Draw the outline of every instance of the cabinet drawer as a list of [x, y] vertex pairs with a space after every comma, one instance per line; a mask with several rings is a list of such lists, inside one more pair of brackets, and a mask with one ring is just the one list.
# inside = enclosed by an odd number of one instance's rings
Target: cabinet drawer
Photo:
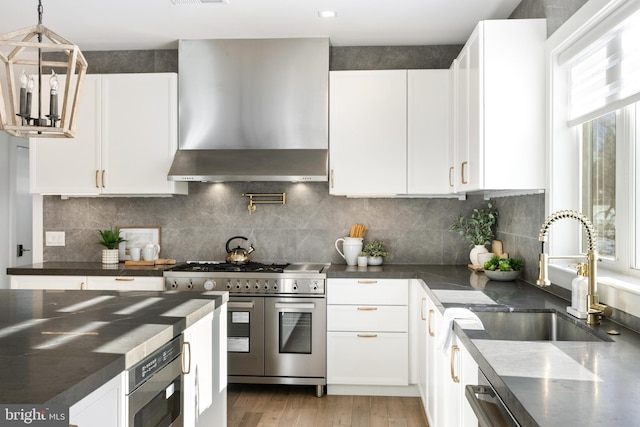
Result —
[[128, 276], [91, 276], [87, 278], [87, 284], [86, 289], [91, 290], [106, 290], [129, 291], [160, 291], [164, 290], [164, 283], [162, 277], [150, 277]]
[[408, 385], [408, 333], [364, 333], [342, 332], [329, 332], [327, 336], [327, 384], [358, 385]]
[[404, 279], [329, 279], [327, 285], [327, 304], [354, 304], [377, 305], [408, 305], [408, 280]]
[[45, 275], [12, 275], [10, 285], [11, 289], [42, 289], [77, 290], [85, 289], [86, 285], [86, 276], [59, 276], [55, 275], [51, 276]]
[[385, 306], [343, 305], [329, 305], [327, 308], [327, 331], [369, 331], [392, 332], [407, 332], [408, 328], [408, 310], [407, 306]]

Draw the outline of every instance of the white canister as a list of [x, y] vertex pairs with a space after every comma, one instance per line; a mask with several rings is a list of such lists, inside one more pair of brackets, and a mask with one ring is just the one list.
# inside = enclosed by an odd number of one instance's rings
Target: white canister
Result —
[[[345, 260], [348, 265], [352, 266], [356, 266], [357, 262], [358, 256], [362, 250], [363, 246], [363, 238], [344, 237], [337, 239], [335, 243], [335, 247], [338, 252]], [[339, 245], [340, 242], [342, 242], [342, 251], [340, 250]]]

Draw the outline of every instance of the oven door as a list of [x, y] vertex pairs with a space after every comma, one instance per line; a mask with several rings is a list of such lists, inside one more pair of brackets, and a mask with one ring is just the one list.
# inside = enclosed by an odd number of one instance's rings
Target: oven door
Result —
[[264, 297], [244, 297], [230, 296], [227, 306], [227, 351], [228, 375], [243, 376], [264, 376], [264, 334], [263, 330], [264, 318]]
[[299, 297], [291, 298], [275, 297], [265, 299], [265, 372], [266, 376], [291, 377], [307, 377], [326, 378], [326, 298], [309, 298]]
[[129, 414], [129, 420], [128, 427], [183, 427], [182, 400], [182, 358], [178, 357], [169, 364], [157, 372], [142, 385], [129, 394], [128, 398]]

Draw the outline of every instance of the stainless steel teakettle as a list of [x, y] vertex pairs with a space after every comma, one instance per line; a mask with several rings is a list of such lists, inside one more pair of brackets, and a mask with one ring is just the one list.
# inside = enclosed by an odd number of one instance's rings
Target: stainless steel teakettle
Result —
[[249, 262], [249, 254], [255, 250], [251, 243], [248, 249], [242, 248], [240, 245], [233, 249], [230, 249], [229, 245], [232, 240], [237, 239], [242, 239], [246, 241], [249, 240], [245, 237], [241, 236], [235, 236], [226, 241], [226, 250], [228, 254], [226, 261], [233, 264], [243, 264]]

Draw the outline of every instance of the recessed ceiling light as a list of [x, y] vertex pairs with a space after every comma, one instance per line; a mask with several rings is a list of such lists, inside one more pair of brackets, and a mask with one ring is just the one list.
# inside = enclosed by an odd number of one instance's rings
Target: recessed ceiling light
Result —
[[318, 15], [323, 18], [332, 18], [337, 17], [337, 12], [336, 12], [332, 10], [325, 10], [323, 11], [318, 11]]

